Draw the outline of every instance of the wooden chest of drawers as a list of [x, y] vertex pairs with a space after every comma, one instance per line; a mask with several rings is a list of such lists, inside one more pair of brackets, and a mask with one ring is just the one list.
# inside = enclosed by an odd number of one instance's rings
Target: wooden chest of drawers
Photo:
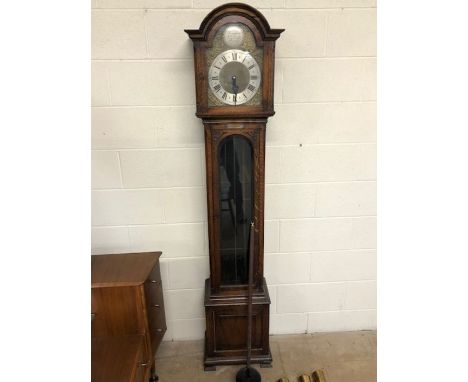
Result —
[[91, 339], [92, 357], [91, 380], [94, 382], [145, 382], [146, 372], [145, 359], [144, 355], [146, 351], [145, 346], [144, 336], [138, 335], [128, 336], [96, 337]]
[[[165, 314], [159, 263], [160, 252], [149, 252], [145, 253], [135, 253], [92, 256], [91, 277], [92, 284], [91, 295], [91, 307], [92, 317], [91, 334], [94, 340], [97, 338], [112, 337], [141, 336], [143, 342], [142, 358], [142, 371], [144, 380], [157, 381], [155, 373], [154, 357], [166, 330]], [[100, 380], [93, 380], [93, 382], [100, 382]]]

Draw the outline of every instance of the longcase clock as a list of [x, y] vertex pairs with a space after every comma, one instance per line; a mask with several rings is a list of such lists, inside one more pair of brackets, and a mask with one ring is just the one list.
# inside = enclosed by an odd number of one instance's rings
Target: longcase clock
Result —
[[267, 284], [263, 274], [264, 246], [264, 196], [265, 134], [267, 119], [274, 114], [273, 104], [275, 43], [284, 29], [271, 29], [263, 14], [247, 4], [233, 3], [220, 6], [207, 15], [198, 30], [185, 30], [193, 42], [194, 52], [196, 96], [196, 115], [203, 120], [205, 135], [206, 172], [207, 186], [210, 272], [210, 277], [205, 284], [205, 301], [206, 323], [204, 369], [214, 369], [216, 365], [244, 363], [246, 359], [247, 299], [250, 229], [251, 221], [255, 226], [253, 267], [254, 281], [252, 336], [252, 361], [268, 367], [272, 361], [269, 343], [269, 312], [270, 300]]

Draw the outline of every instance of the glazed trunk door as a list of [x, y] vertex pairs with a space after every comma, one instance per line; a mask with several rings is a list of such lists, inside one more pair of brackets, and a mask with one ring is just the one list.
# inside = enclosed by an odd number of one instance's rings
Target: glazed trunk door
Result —
[[247, 283], [249, 256], [248, 252], [250, 224], [253, 218], [253, 195], [254, 191], [253, 166], [253, 152], [251, 143], [248, 139], [240, 135], [230, 135], [221, 141], [218, 151], [219, 231], [220, 285], [243, 285]]
[[225, 295], [245, 296], [247, 288], [248, 265], [249, 261], [248, 248], [250, 237], [250, 223], [254, 222], [255, 226], [254, 257], [253, 262], [254, 280], [256, 291], [261, 289], [263, 281], [263, 243], [264, 221], [263, 207], [264, 203], [264, 141], [265, 125], [261, 123], [231, 123], [229, 127], [205, 124], [208, 200], [208, 214], [211, 285], [213, 292]]

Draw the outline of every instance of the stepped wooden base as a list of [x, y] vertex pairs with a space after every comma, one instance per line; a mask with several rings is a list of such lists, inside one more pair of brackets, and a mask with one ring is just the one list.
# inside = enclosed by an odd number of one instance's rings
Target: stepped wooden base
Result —
[[[206, 370], [214, 370], [217, 365], [223, 365], [242, 364], [246, 363], [247, 351], [247, 297], [245, 291], [240, 291], [231, 295], [212, 294], [209, 279], [205, 282], [205, 300], [206, 322], [204, 366]], [[266, 283], [264, 278], [262, 288], [254, 293], [253, 300], [252, 335], [252, 363], [267, 367], [273, 363], [269, 345], [269, 310], [270, 300]]]

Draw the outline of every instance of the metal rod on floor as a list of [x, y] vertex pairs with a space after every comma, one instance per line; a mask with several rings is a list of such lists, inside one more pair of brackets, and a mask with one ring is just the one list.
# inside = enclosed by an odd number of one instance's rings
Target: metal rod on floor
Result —
[[249, 264], [249, 274], [248, 297], [248, 322], [247, 345], [247, 368], [250, 368], [251, 364], [252, 332], [252, 299], [253, 289], [252, 285], [253, 281], [253, 268], [254, 246], [254, 224], [252, 221], [250, 231]]
[[239, 370], [236, 376], [236, 382], [261, 382], [261, 377], [259, 373], [255, 368], [251, 367], [252, 330], [252, 326], [253, 284], [253, 268], [254, 246], [254, 233], [255, 235], [254, 223], [252, 222], [251, 224], [249, 244], [249, 278], [248, 283], [247, 316], [247, 329], [247, 354], [246, 367]]

